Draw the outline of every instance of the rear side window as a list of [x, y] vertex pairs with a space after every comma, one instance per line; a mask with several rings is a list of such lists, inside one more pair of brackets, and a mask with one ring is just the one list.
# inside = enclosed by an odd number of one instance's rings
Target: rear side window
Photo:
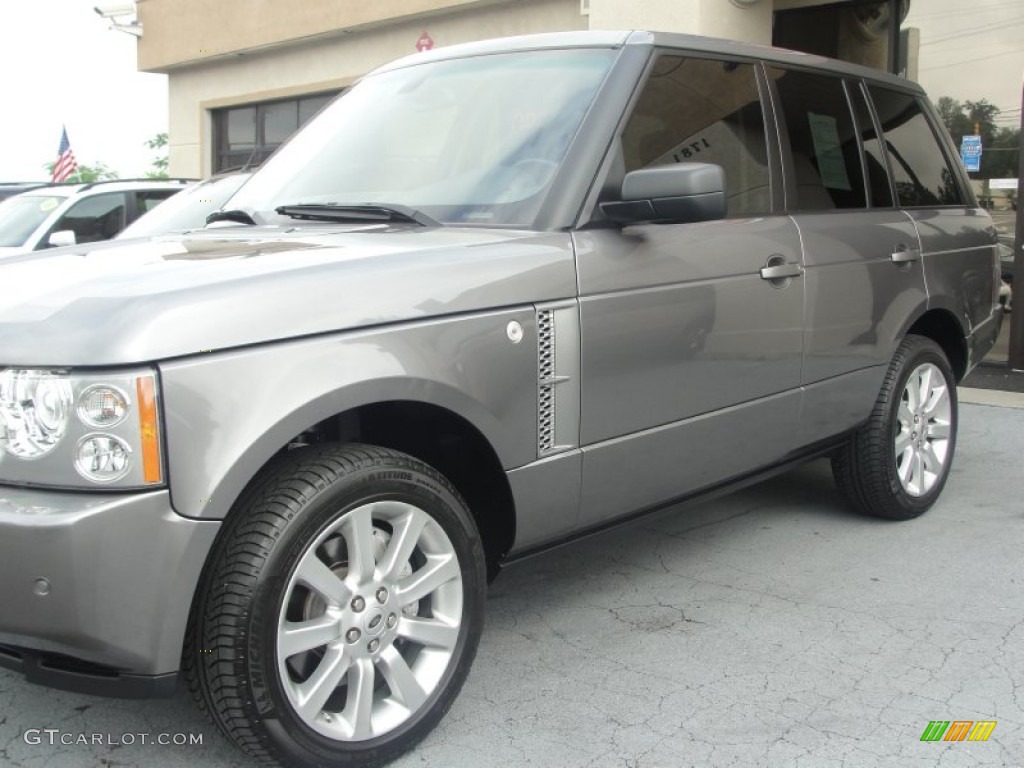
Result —
[[165, 190], [141, 190], [135, 192], [136, 206], [139, 215], [146, 213], [168, 198], [180, 191], [176, 189], [167, 189]]
[[788, 207], [803, 210], [818, 210], [866, 208], [866, 200], [857, 134], [842, 81], [838, 78], [804, 72], [770, 68], [769, 73], [775, 83], [780, 99], [791, 150], [796, 192], [796, 204]]
[[685, 162], [700, 162], [720, 165], [725, 172], [728, 213], [732, 215], [768, 212], [771, 206], [769, 174], [763, 114], [753, 65], [732, 62], [664, 55], [657, 60], [622, 136], [623, 157], [626, 171]]
[[910, 95], [875, 86], [868, 86], [881, 125], [900, 207], [915, 207], [945, 205], [963, 205], [964, 201], [954, 173], [917, 99]]

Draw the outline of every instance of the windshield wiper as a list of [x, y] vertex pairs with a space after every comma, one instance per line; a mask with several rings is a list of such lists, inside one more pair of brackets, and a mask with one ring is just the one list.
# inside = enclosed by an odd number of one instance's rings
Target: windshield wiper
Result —
[[415, 209], [396, 204], [374, 203], [356, 204], [312, 203], [280, 206], [275, 209], [276, 214], [297, 219], [310, 220], [364, 222], [394, 222], [413, 223], [426, 227], [442, 227], [440, 222]]
[[217, 210], [206, 217], [206, 223], [209, 224], [220, 221], [228, 221], [251, 225], [256, 225], [257, 223], [249, 213], [241, 209]]

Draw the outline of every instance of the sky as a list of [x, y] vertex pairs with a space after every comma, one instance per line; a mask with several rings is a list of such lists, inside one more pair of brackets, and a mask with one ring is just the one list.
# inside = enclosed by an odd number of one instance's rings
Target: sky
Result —
[[0, 97], [4, 108], [0, 128], [0, 181], [49, 179], [44, 167], [56, 159], [62, 125], [66, 125], [71, 146], [79, 163], [103, 162], [124, 177], [144, 176], [156, 154], [144, 146], [144, 142], [167, 129], [167, 79], [165, 75], [139, 73], [136, 68], [136, 38], [109, 29], [110, 23], [92, 10], [101, 0], [0, 0]]
[[[109, 29], [109, 22], [92, 11], [98, 0], [0, 0], [0, 97], [5, 108], [0, 125], [0, 181], [45, 179], [44, 166], [55, 159], [62, 125], [66, 125], [72, 148], [79, 163], [103, 162], [124, 177], [144, 175], [155, 155], [143, 142], [167, 130], [167, 77], [136, 72], [136, 38]], [[913, 0], [905, 26], [919, 27], [922, 35], [919, 78], [934, 101], [945, 95], [962, 101], [986, 99], [1005, 110], [998, 120], [1000, 125], [1019, 126], [1024, 58], [1024, 0]]]
[[1020, 127], [1022, 80], [1024, 76], [1024, 0], [911, 0], [911, 8], [903, 26], [921, 29], [921, 42], [918, 79], [934, 102], [944, 95], [960, 101], [986, 99], [1003, 110], [996, 123], [1005, 127]]

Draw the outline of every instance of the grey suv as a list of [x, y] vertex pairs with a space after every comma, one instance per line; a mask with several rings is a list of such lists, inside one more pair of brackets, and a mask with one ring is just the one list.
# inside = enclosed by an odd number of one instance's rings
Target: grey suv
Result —
[[478, 43], [421, 54], [378, 70], [329, 106], [264, 165], [218, 215], [220, 228], [113, 248], [95, 265], [65, 254], [10, 265], [0, 322], [0, 661], [39, 683], [127, 696], [169, 694], [181, 675], [199, 704], [246, 753], [292, 765], [372, 765], [392, 759], [425, 735], [446, 712], [467, 676], [482, 628], [486, 584], [502, 564], [663, 506], [780, 471], [813, 457], [831, 455], [838, 484], [855, 509], [890, 519], [911, 519], [936, 502], [950, 471], [957, 432], [956, 384], [991, 347], [999, 329], [996, 238], [928, 101], [915, 84], [848, 64], [717, 40], [636, 32], [563, 34]]

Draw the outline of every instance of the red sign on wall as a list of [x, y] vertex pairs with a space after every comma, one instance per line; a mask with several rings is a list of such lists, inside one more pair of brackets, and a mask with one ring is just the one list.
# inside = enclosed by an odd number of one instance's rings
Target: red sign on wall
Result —
[[420, 52], [428, 51], [432, 49], [434, 45], [434, 41], [425, 30], [417, 40], [416, 47], [417, 51]]

